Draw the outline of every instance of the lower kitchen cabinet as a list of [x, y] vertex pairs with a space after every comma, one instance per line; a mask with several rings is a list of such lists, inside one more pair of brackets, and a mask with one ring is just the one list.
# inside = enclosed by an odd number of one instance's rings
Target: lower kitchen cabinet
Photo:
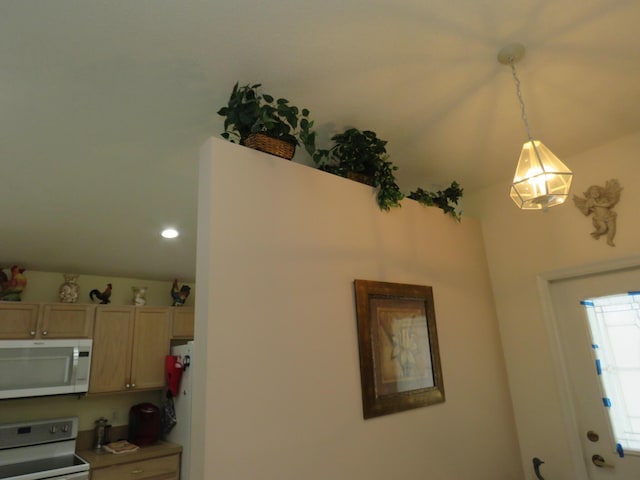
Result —
[[89, 463], [91, 480], [175, 480], [179, 480], [180, 468], [180, 461], [182, 446], [168, 442], [160, 442], [157, 444], [141, 448], [134, 452], [120, 454], [98, 453], [93, 450], [87, 450], [76, 452]]
[[157, 480], [179, 480], [180, 455], [174, 455], [139, 461], [135, 461], [94, 470], [91, 474], [91, 480], [125, 480], [134, 479]]
[[172, 322], [170, 307], [97, 306], [94, 323], [92, 360], [89, 387], [89, 393], [111, 393], [144, 390], [161, 389], [165, 385], [164, 370], [165, 356], [169, 354]]

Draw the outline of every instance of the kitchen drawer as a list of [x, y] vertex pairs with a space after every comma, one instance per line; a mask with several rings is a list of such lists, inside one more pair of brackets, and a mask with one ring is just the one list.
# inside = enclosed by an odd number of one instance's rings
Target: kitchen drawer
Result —
[[91, 476], [92, 480], [178, 480], [179, 476], [180, 454], [173, 455], [140, 461], [116, 465], [104, 468], [93, 470]]

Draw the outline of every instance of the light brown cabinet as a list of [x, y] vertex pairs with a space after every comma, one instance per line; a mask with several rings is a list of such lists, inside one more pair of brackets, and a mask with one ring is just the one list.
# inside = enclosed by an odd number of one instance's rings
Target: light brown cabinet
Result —
[[58, 339], [69, 338], [92, 338], [95, 305], [67, 304], [43, 304], [37, 333], [42, 338], [54, 338]]
[[35, 337], [37, 324], [40, 308], [40, 304], [36, 304], [17, 302], [0, 302], [0, 339], [29, 339]]
[[189, 340], [194, 338], [194, 307], [172, 307], [173, 311], [172, 328], [172, 339], [187, 339]]
[[156, 480], [179, 480], [179, 475], [180, 457], [177, 453], [173, 455], [146, 460], [130, 462], [98, 469], [92, 471], [91, 476], [92, 480], [124, 480], [133, 479]]
[[89, 389], [89, 393], [110, 393], [143, 390], [161, 389], [165, 385], [164, 370], [165, 356], [169, 354], [171, 334], [171, 311], [169, 307], [154, 308], [150, 307], [116, 306], [97, 306], [96, 311], [93, 338], [93, 349]]
[[82, 450], [77, 453], [90, 464], [91, 480], [125, 480], [129, 479], [160, 480], [179, 480], [180, 461], [182, 446], [168, 442], [159, 442], [158, 444], [142, 447], [137, 451], [120, 455], [114, 455], [98, 453], [93, 450]]
[[39, 339], [50, 338], [54, 339], [67, 338], [92, 338], [94, 306], [77, 304], [47, 304], [12, 302], [0, 302], [0, 339]]

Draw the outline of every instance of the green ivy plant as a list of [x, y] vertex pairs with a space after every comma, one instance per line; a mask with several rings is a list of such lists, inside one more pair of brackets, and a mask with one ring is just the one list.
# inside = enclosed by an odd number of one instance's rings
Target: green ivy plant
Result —
[[455, 180], [450, 186], [443, 190], [439, 190], [436, 192], [428, 192], [421, 188], [419, 188], [409, 194], [407, 197], [417, 201], [426, 206], [435, 206], [443, 210], [445, 214], [449, 215], [458, 221], [461, 221], [461, 213], [457, 210], [459, 200], [463, 194], [463, 190]]
[[312, 129], [314, 122], [309, 119], [309, 110], [305, 108], [300, 109], [290, 103], [287, 99], [281, 98], [276, 99], [272, 96], [260, 91], [261, 84], [239, 86], [236, 82], [229, 98], [227, 105], [219, 109], [217, 113], [224, 117], [224, 132], [220, 135], [229, 141], [243, 145], [247, 137], [253, 133], [261, 133], [287, 142], [294, 145], [304, 145], [306, 151], [312, 156], [316, 151], [315, 144], [316, 133]]
[[[247, 137], [253, 133], [260, 133], [286, 141], [297, 146], [302, 145], [320, 169], [340, 176], [352, 178], [353, 173], [371, 179], [368, 183], [377, 188], [376, 201], [381, 210], [388, 211], [393, 207], [401, 207], [400, 202], [405, 196], [397, 184], [394, 173], [398, 168], [389, 159], [389, 155], [386, 150], [386, 141], [378, 138], [375, 132], [368, 130], [361, 131], [355, 128], [350, 128], [341, 133], [335, 135], [330, 139], [335, 143], [328, 149], [316, 149], [316, 133], [313, 129], [314, 123], [309, 117], [309, 109], [292, 106], [287, 99], [274, 97], [260, 91], [262, 84], [242, 85], [235, 83], [226, 106], [219, 109], [217, 113], [224, 117], [224, 132], [220, 135], [229, 141], [243, 145]], [[456, 206], [464, 191], [454, 182], [443, 191], [429, 192], [419, 188], [407, 196], [424, 205], [439, 207], [447, 214], [460, 222], [460, 214]]]
[[398, 168], [390, 161], [386, 148], [386, 141], [379, 139], [375, 132], [367, 130], [361, 131], [355, 128], [350, 128], [341, 133], [334, 135], [331, 139], [335, 144], [329, 149], [319, 149], [312, 156], [313, 160], [318, 164], [320, 169], [340, 176], [347, 177], [352, 173], [362, 175], [371, 179], [371, 184], [378, 189], [376, 200], [380, 209], [387, 211], [392, 207], [399, 207], [404, 196], [397, 184], [394, 173]]

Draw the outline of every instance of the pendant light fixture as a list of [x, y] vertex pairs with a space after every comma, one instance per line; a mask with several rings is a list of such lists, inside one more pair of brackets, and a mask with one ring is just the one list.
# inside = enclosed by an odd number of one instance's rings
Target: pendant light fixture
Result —
[[524, 46], [518, 43], [513, 43], [503, 48], [498, 55], [499, 62], [505, 65], [510, 65], [515, 83], [517, 94], [521, 109], [521, 115], [525, 126], [528, 139], [523, 145], [512, 184], [510, 195], [513, 201], [523, 210], [545, 210], [549, 207], [564, 203], [568, 196], [572, 179], [572, 173], [541, 141], [532, 139], [520, 88], [520, 84], [514, 64], [523, 57], [525, 50]]

